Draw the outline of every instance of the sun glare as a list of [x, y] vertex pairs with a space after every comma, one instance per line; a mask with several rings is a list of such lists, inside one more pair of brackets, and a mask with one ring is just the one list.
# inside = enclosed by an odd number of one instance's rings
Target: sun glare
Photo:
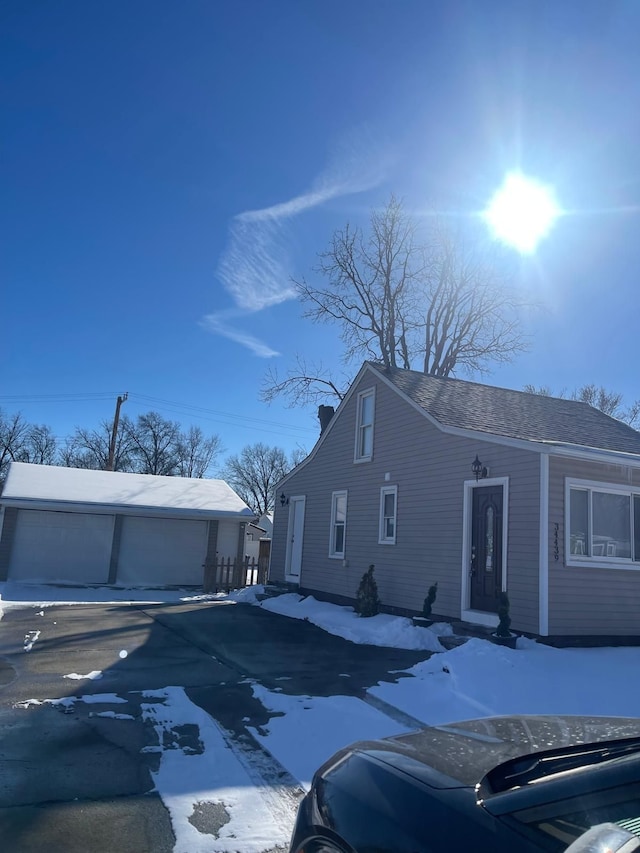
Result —
[[519, 173], [510, 173], [505, 179], [503, 184], [494, 195], [483, 215], [496, 238], [511, 246], [523, 254], [530, 254], [535, 251], [539, 243], [548, 233], [561, 211], [557, 203], [553, 189]]

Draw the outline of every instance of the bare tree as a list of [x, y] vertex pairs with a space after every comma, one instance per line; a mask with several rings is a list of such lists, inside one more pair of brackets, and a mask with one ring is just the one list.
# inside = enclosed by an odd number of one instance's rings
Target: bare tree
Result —
[[338, 401], [342, 400], [349, 384], [349, 378], [344, 376], [340, 379], [333, 377], [329, 370], [324, 368], [322, 364], [308, 364], [304, 358], [298, 355], [295, 366], [287, 371], [286, 377], [280, 377], [276, 369], [270, 368], [264, 378], [260, 394], [262, 401], [271, 402], [277, 397], [283, 395], [288, 398], [289, 406], [303, 406], [320, 403], [328, 399]]
[[543, 385], [539, 386], [529, 383], [527, 383], [523, 388], [524, 392], [541, 396], [551, 397], [556, 396], [561, 398], [565, 396], [564, 391], [558, 394], [554, 394], [550, 386]]
[[[401, 201], [392, 196], [384, 209], [372, 212], [367, 234], [349, 225], [335, 232], [326, 252], [321, 253], [314, 272], [325, 282], [324, 286], [303, 279], [295, 282], [301, 300], [307, 307], [304, 315], [315, 322], [337, 323], [344, 346], [343, 360], [347, 365], [364, 358], [380, 361], [388, 368], [415, 368], [437, 376], [451, 376], [460, 371], [485, 373], [493, 362], [508, 362], [528, 346], [520, 324], [520, 310], [524, 305], [510, 285], [510, 272], [500, 250], [467, 229], [437, 217], [429, 218], [423, 237], [417, 221], [405, 212]], [[298, 358], [298, 365], [283, 378], [272, 372], [266, 376], [260, 397], [266, 401], [283, 394], [292, 405], [342, 398], [347, 386], [326, 371], [308, 368], [303, 358]]]
[[134, 470], [140, 473], [171, 476], [177, 474], [180, 462], [179, 455], [180, 429], [179, 423], [165, 419], [157, 412], [150, 412], [138, 416], [135, 423], [128, 420], [123, 424], [123, 431], [131, 443]]
[[[120, 419], [116, 440], [113, 470], [118, 471], [201, 478], [205, 476], [222, 450], [221, 441], [218, 435], [206, 437], [200, 428], [192, 426], [186, 431], [181, 431], [178, 423], [164, 418], [156, 412], [148, 412], [137, 417], [135, 421], [125, 416]], [[58, 457], [60, 464], [71, 467], [107, 470], [111, 437], [112, 422], [104, 420], [97, 429], [91, 430], [78, 427], [72, 437], [61, 449]]]
[[[112, 423], [104, 419], [96, 430], [77, 427], [73, 435], [60, 450], [59, 457], [60, 464], [68, 467], [83, 468], [98, 470], [106, 470], [108, 462], [112, 428]], [[131, 471], [134, 445], [130, 435], [131, 421], [124, 416], [120, 421], [116, 442], [113, 471]]]
[[[623, 395], [618, 392], [609, 390], [603, 386], [597, 386], [594, 382], [579, 387], [573, 390], [570, 395], [570, 399], [587, 403], [608, 415], [622, 421], [635, 428], [640, 425], [640, 399], [628, 406], [625, 404]], [[567, 397], [564, 389], [555, 395], [548, 386], [537, 386], [530, 384], [525, 384], [523, 391], [544, 396], [554, 396], [562, 398]]]
[[58, 448], [58, 442], [50, 427], [46, 425], [31, 425], [26, 436], [23, 448], [20, 455], [20, 461], [28, 462], [33, 464], [54, 465], [56, 461]]
[[4, 481], [9, 463], [13, 461], [20, 461], [23, 454], [30, 428], [28, 423], [19, 412], [14, 414], [5, 414], [0, 408], [0, 482]]
[[435, 218], [431, 225], [425, 272], [420, 281], [418, 303], [424, 305], [424, 317], [416, 321], [416, 327], [424, 336], [422, 369], [424, 373], [444, 377], [452, 375], [461, 370], [471, 373], [487, 373], [489, 364], [509, 362], [529, 345], [522, 332], [519, 311], [525, 305], [510, 285], [508, 269], [499, 249], [489, 244], [475, 233]]
[[281, 448], [268, 446], [261, 443], [245, 446], [239, 455], [231, 455], [226, 461], [222, 475], [240, 496], [258, 516], [274, 509], [274, 491], [276, 483], [299, 462], [302, 451], [297, 451], [290, 460]]
[[179, 456], [178, 467], [178, 474], [184, 477], [203, 478], [213, 465], [223, 449], [221, 440], [218, 435], [214, 435], [209, 438], [205, 437], [200, 427], [191, 426], [188, 431], [180, 434], [178, 441], [178, 452]]

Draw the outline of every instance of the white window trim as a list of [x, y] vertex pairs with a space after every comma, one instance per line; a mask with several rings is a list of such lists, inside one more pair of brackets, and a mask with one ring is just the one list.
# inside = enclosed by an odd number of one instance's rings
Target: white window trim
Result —
[[[373, 455], [375, 428], [375, 385], [358, 393], [356, 405], [356, 424], [354, 454], [354, 463], [372, 462]], [[362, 425], [361, 421], [362, 401], [364, 397], [372, 397], [373, 403], [373, 413], [371, 425], [372, 434], [371, 441], [371, 454], [364, 456], [359, 455], [360, 437]]]
[[462, 563], [461, 590], [461, 620], [469, 623], [483, 625], [487, 627], [497, 627], [499, 621], [497, 614], [471, 610], [470, 605], [470, 594], [469, 571], [471, 559], [471, 534], [473, 489], [485, 486], [494, 486], [501, 485], [503, 489], [502, 569], [502, 591], [507, 591], [507, 561], [509, 514], [509, 477], [502, 478], [488, 478], [477, 481], [473, 480], [464, 481]]
[[[387, 545], [396, 545], [397, 526], [398, 504], [397, 492], [398, 487], [395, 485], [393, 486], [383, 486], [380, 490], [379, 534], [378, 544]], [[389, 494], [394, 494], [394, 514], [393, 518], [394, 526], [394, 533], [393, 537], [385, 537], [384, 510], [385, 496]]]
[[[610, 568], [633, 571], [640, 571], [640, 562], [629, 558], [600, 555], [594, 556], [572, 555], [570, 545], [570, 492], [572, 488], [585, 490], [589, 492], [596, 491], [604, 493], [622, 494], [630, 497], [631, 505], [631, 518], [633, 518], [633, 501], [634, 495], [640, 497], [640, 489], [621, 484], [614, 484], [605, 482], [570, 478], [565, 478], [565, 563], [566, 567], [589, 568]], [[592, 530], [592, 502], [590, 497], [588, 505], [589, 519], [589, 530]], [[630, 525], [632, 554], [634, 536], [633, 525]]]
[[[342, 560], [345, 558], [346, 550], [347, 509], [348, 505], [348, 490], [332, 491], [331, 502], [331, 518], [329, 538], [329, 558]], [[345, 499], [345, 518], [343, 536], [343, 552], [333, 552], [334, 532], [335, 518], [336, 512], [337, 498], [342, 497], [343, 495]]]

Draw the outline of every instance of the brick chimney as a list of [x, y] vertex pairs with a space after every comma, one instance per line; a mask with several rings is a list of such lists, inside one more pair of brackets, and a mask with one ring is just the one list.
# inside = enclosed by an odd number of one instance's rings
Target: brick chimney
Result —
[[335, 412], [334, 407], [326, 405], [320, 405], [318, 409], [318, 417], [320, 424], [320, 434], [322, 435], [329, 424]]

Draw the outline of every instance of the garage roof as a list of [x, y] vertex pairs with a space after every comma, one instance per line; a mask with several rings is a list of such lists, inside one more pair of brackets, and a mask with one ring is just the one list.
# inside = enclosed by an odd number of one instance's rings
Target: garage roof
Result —
[[153, 510], [174, 511], [178, 514], [209, 514], [213, 517], [253, 517], [251, 510], [225, 481], [217, 479], [200, 479], [92, 470], [11, 462], [0, 502], [9, 505], [42, 503], [69, 504], [136, 508]]

